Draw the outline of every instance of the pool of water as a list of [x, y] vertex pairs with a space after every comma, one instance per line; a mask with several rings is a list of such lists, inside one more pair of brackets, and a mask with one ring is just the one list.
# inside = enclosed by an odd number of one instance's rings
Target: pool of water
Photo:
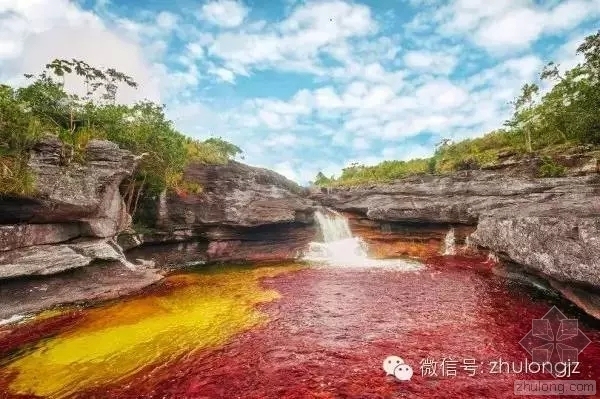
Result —
[[[403, 270], [311, 267], [304, 265], [275, 265], [263, 267], [223, 266], [176, 274], [138, 295], [86, 308], [67, 308], [42, 314], [33, 320], [0, 328], [0, 392], [7, 398], [398, 398], [402, 397], [491, 398], [513, 397], [513, 381], [520, 379], [555, 379], [550, 375], [518, 373], [493, 369], [493, 362], [524, 363], [529, 356], [519, 343], [532, 327], [532, 319], [541, 318], [555, 303], [570, 318], [580, 318], [579, 328], [593, 341], [579, 356], [579, 373], [571, 378], [597, 380], [600, 369], [600, 335], [596, 324], [561, 302], [491, 274], [480, 259], [445, 257], [420, 268]], [[383, 372], [382, 361], [387, 355], [398, 355], [415, 370], [411, 381], [399, 381]], [[456, 361], [456, 375], [441, 372], [443, 358], [447, 367]], [[431, 376], [422, 365], [436, 363], [436, 374]], [[465, 368], [474, 362], [475, 371]]]

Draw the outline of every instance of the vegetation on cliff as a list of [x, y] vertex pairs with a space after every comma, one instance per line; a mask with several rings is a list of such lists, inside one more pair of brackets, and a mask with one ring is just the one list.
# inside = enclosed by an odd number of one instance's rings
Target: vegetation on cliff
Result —
[[[201, 187], [183, 180], [183, 169], [188, 162], [224, 163], [241, 152], [240, 148], [219, 138], [213, 138], [203, 141], [194, 140], [177, 131], [165, 116], [164, 106], [147, 101], [139, 102], [133, 105], [123, 105], [116, 102], [117, 89], [121, 85], [137, 87], [136, 82], [130, 77], [112, 68], [98, 69], [82, 61], [74, 60], [55, 60], [46, 66], [44, 71], [38, 75], [25, 75], [30, 81], [28, 85], [17, 88], [0, 84], [0, 194], [26, 195], [35, 193], [35, 182], [28, 170], [27, 164], [29, 150], [42, 137], [49, 134], [58, 136], [65, 144], [65, 165], [74, 162], [85, 163], [85, 147], [91, 139], [107, 139], [140, 156], [140, 163], [133, 178], [126, 183], [125, 194], [130, 212], [142, 193], [154, 194], [168, 188], [178, 191], [199, 191]], [[64, 85], [68, 75], [78, 76], [85, 86], [85, 94], [79, 95], [70, 93]]]
[[369, 182], [387, 181], [412, 175], [433, 173], [441, 174], [463, 169], [475, 169], [496, 163], [501, 155], [512, 154], [525, 156], [534, 155], [543, 157], [538, 176], [545, 177], [561, 176], [566, 171], [552, 159], [552, 155], [559, 154], [572, 147], [583, 145], [595, 147], [600, 144], [600, 31], [587, 37], [576, 52], [584, 57], [584, 61], [561, 75], [557, 64], [550, 62], [541, 73], [540, 80], [554, 84], [551, 89], [541, 96], [538, 84], [530, 83], [524, 85], [519, 96], [512, 102], [513, 115], [502, 127], [481, 137], [453, 143], [449, 140], [444, 140], [438, 145], [432, 158], [403, 161], [386, 161], [374, 166], [366, 166], [353, 164], [343, 170], [340, 176], [328, 178], [320, 172], [313, 183], [320, 186], [342, 185], [354, 185]]

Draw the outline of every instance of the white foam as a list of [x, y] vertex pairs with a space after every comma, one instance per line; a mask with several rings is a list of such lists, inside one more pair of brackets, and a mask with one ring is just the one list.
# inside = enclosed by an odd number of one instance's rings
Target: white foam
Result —
[[377, 259], [373, 259], [368, 256], [368, 247], [366, 243], [358, 237], [354, 237], [351, 232], [347, 218], [337, 212], [329, 210], [315, 212], [315, 218], [319, 227], [323, 240], [322, 242], [311, 242], [307, 250], [303, 255], [303, 259], [319, 266], [332, 266], [350, 268], [387, 268], [407, 271], [418, 270], [422, 268], [421, 264], [417, 262], [411, 262], [399, 259], [389, 259], [383, 260]]

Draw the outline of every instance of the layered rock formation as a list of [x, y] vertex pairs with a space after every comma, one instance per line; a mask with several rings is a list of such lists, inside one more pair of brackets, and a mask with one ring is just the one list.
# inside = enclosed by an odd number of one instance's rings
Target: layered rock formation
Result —
[[[449, 229], [448, 224], [427, 222], [403, 222], [372, 220], [361, 214], [347, 212], [343, 214], [348, 218], [352, 233], [362, 238], [368, 245], [370, 257], [377, 258], [411, 257], [415, 258], [426, 259], [444, 254], [445, 248], [445, 242]], [[466, 237], [474, 231], [474, 227], [467, 225], [454, 225], [454, 245], [464, 253], [466, 249]]]
[[[189, 166], [184, 173], [185, 181], [198, 184], [203, 188], [200, 194], [170, 193], [164, 194], [158, 199], [154, 223], [156, 231], [137, 238], [145, 243], [203, 242], [206, 250], [198, 251], [197, 257], [209, 261], [279, 261], [297, 258], [300, 250], [316, 236], [312, 217], [315, 205], [312, 201], [305, 198], [305, 190], [286, 178], [270, 170], [253, 167], [233, 161], [225, 165], [210, 165], [194, 164]], [[132, 241], [131, 237], [121, 236], [120, 241]]]
[[484, 170], [460, 172], [450, 176], [424, 176], [407, 178], [390, 184], [374, 185], [366, 187], [325, 189], [312, 193], [311, 198], [335, 209], [360, 215], [377, 222], [382, 226], [389, 222], [410, 225], [422, 223], [443, 223], [449, 226], [473, 225], [476, 229], [469, 239], [472, 244], [492, 251], [501, 257], [521, 265], [529, 271], [547, 278], [557, 287], [562, 287], [566, 284], [576, 288], [570, 292], [571, 297], [582, 289], [590, 295], [600, 292], [600, 176], [593, 170], [591, 174], [561, 178], [539, 178]]
[[[125, 177], [131, 175], [135, 166], [135, 158], [130, 152], [119, 149], [116, 144], [106, 141], [92, 140], [87, 147], [83, 163], [73, 162], [65, 164], [66, 149], [57, 137], [49, 136], [36, 145], [30, 155], [29, 166], [35, 178], [35, 195], [31, 197], [0, 197], [0, 278], [34, 274], [47, 274], [87, 265], [96, 259], [107, 260], [118, 260], [121, 256], [110, 242], [111, 238], [130, 225], [131, 220], [119, 191], [119, 186]], [[81, 238], [85, 238], [84, 242], [67, 245], [54, 245]]]
[[[132, 290], [156, 281], [160, 276], [147, 270], [131, 270], [120, 264], [125, 263], [121, 249], [113, 242], [113, 237], [130, 225], [131, 220], [119, 191], [119, 186], [124, 179], [132, 174], [136, 161], [132, 153], [120, 149], [116, 144], [106, 141], [90, 140], [81, 162], [70, 162], [68, 149], [56, 137], [48, 136], [39, 142], [33, 149], [30, 155], [29, 166], [35, 179], [35, 195], [28, 197], [0, 197], [0, 279], [12, 278], [13, 292], [21, 292], [20, 303], [13, 303], [7, 289], [9, 282], [2, 281], [3, 288], [0, 292], [0, 305], [3, 309], [32, 308], [42, 306], [23, 285], [23, 278], [31, 276], [47, 276], [87, 266], [98, 261], [117, 261], [113, 278], [109, 282], [99, 278], [85, 279], [86, 292], [107, 295], [111, 292], [115, 294], [125, 292], [128, 285]], [[76, 295], [77, 289], [73, 289], [71, 298], [62, 298], [67, 301], [82, 299], [83, 294]], [[122, 276], [122, 283], [117, 283], [115, 276]], [[67, 284], [67, 274], [60, 280]], [[66, 297], [68, 290], [63, 290]]]

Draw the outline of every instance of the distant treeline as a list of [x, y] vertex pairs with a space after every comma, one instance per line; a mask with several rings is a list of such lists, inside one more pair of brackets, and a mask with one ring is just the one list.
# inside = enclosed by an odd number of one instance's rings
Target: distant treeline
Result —
[[[417, 174], [441, 174], [463, 169], [474, 169], [497, 162], [499, 153], [515, 153], [519, 154], [536, 153], [549, 154], [562, 152], [570, 147], [585, 144], [595, 146], [600, 144], [600, 31], [587, 37], [577, 49], [577, 54], [583, 55], [585, 61], [561, 75], [558, 66], [551, 62], [541, 71], [540, 78], [553, 83], [552, 89], [538, 99], [539, 86], [532, 82], [524, 85], [519, 96], [511, 103], [514, 110], [512, 117], [505, 122], [504, 126], [479, 138], [469, 139], [454, 143], [449, 140], [444, 140], [438, 145], [432, 158], [404, 161], [386, 161], [374, 166], [366, 166], [355, 164], [343, 169], [339, 177], [328, 177], [319, 172], [313, 184], [324, 186], [339, 185], [355, 185], [370, 182], [388, 181]], [[558, 176], [564, 173], [564, 169], [554, 164], [550, 157], [546, 157], [540, 171], [540, 176], [545, 177]]]

